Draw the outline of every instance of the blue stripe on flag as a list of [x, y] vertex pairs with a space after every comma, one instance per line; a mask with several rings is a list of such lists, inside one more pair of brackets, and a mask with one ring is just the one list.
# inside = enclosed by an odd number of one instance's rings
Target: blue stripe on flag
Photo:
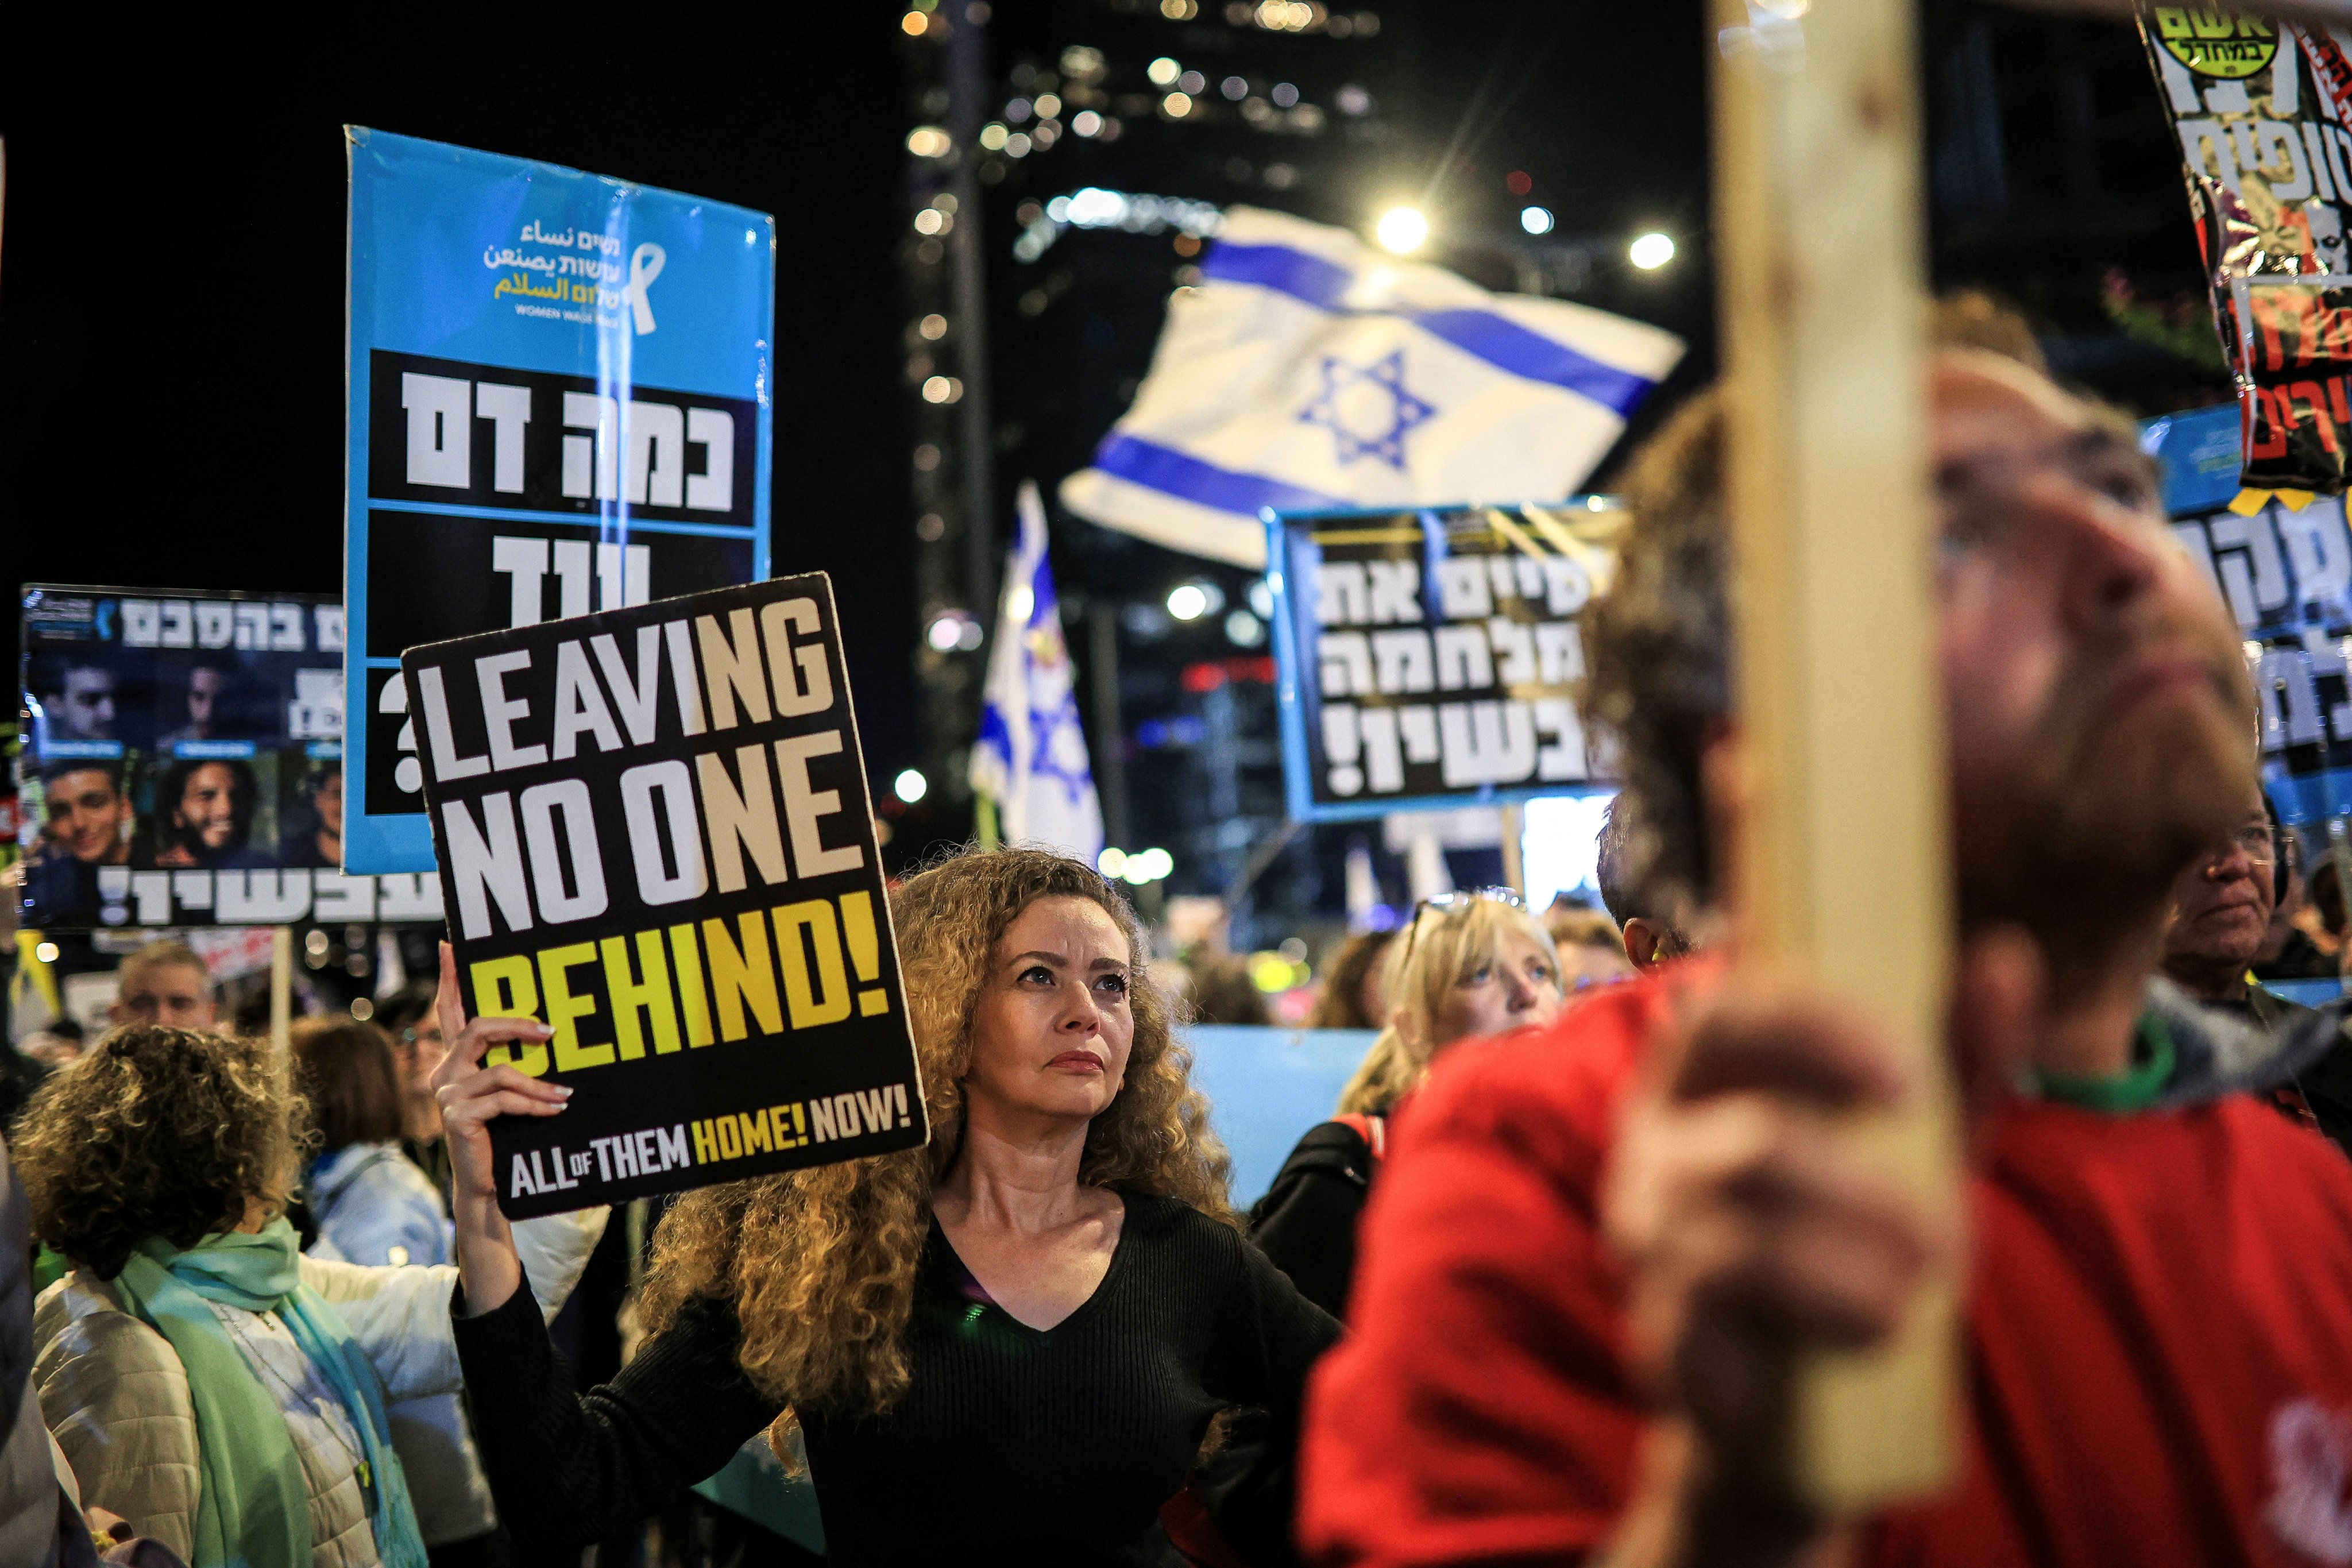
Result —
[[1325, 310], [1340, 310], [1351, 276], [1346, 268], [1314, 255], [1287, 247], [1266, 245], [1252, 246], [1218, 241], [1201, 264], [1203, 279], [1258, 285], [1291, 296]]
[[1515, 376], [1557, 385], [1596, 402], [1622, 416], [1629, 416], [1656, 384], [1643, 375], [1612, 365], [1493, 312], [1465, 309], [1415, 312], [1349, 310], [1343, 302], [1351, 278], [1346, 268], [1290, 247], [1218, 242], [1201, 263], [1203, 279], [1255, 285], [1288, 295], [1316, 308], [1340, 313], [1397, 316]]
[[1409, 318], [1425, 331], [1481, 359], [1524, 378], [1555, 384], [1587, 397], [1623, 416], [1631, 414], [1655, 384], [1648, 378], [1591, 358], [1565, 344], [1491, 312], [1470, 310], [1419, 311]]
[[1115, 431], [1103, 441], [1091, 465], [1102, 472], [1213, 509], [1255, 518], [1263, 508], [1279, 510], [1328, 510], [1350, 505], [1346, 500], [1257, 475], [1226, 469], [1156, 443]]

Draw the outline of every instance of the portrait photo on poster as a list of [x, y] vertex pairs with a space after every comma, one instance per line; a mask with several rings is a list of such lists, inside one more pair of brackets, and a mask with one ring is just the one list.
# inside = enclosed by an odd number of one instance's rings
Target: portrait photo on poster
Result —
[[553, 1031], [544, 1045], [492, 1047], [488, 1059], [574, 1089], [560, 1117], [498, 1120], [491, 1127], [502, 1208], [520, 1218], [920, 1146], [929, 1133], [831, 584], [815, 573], [415, 647], [403, 660], [459, 984], [469, 1016], [537, 1017]]
[[438, 923], [439, 885], [430, 874], [347, 875], [342, 871], [345, 609], [335, 596], [26, 584], [19, 593], [22, 635], [18, 683], [25, 715], [20, 835], [26, 862], [17, 883], [18, 916], [26, 928], [47, 931], [324, 923]]

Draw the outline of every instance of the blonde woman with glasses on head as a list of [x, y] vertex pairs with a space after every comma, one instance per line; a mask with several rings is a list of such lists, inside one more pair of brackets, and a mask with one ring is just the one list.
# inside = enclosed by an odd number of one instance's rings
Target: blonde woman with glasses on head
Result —
[[1337, 1118], [1307, 1131], [1252, 1213], [1252, 1232], [1259, 1246], [1308, 1299], [1342, 1316], [1354, 1268], [1356, 1226], [1385, 1147], [1387, 1117], [1422, 1080], [1438, 1056], [1456, 1042], [1547, 1024], [1566, 999], [1559, 957], [1547, 929], [1510, 889], [1481, 889], [1425, 900], [1388, 947], [1380, 987], [1390, 1009], [1386, 1025], [1343, 1092]]

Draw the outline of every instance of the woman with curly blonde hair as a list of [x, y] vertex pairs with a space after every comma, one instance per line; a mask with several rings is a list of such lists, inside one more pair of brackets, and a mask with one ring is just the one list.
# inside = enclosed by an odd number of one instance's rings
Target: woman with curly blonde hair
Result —
[[[893, 914], [933, 1136], [929, 1147], [690, 1193], [663, 1220], [645, 1308], [654, 1336], [614, 1384], [575, 1397], [538, 1325], [499, 1213], [486, 1123], [499, 1114], [558, 1115], [565, 1092], [509, 1068], [478, 1066], [492, 1041], [547, 1038], [533, 1020], [462, 1019], [446, 955], [441, 994], [451, 1052], [436, 1077], [453, 1159], [462, 1300], [457, 1333], [493, 1487], [509, 1526], [556, 1545], [590, 1542], [643, 1518], [720, 1466], [762, 1426], [780, 1444], [798, 1423], [835, 1563], [971, 1561], [1112, 1564], [1179, 1563], [1156, 1523], [1223, 1407], [1264, 1406], [1291, 1433], [1308, 1367], [1338, 1331], [1241, 1237], [1225, 1205], [1225, 1169], [1164, 998], [1144, 975], [1148, 947], [1128, 904], [1091, 867], [1041, 850], [969, 851], [911, 878], [893, 894]], [[1249, 1527], [1287, 1530], [1276, 1487], [1229, 1518], [1238, 1546]]]

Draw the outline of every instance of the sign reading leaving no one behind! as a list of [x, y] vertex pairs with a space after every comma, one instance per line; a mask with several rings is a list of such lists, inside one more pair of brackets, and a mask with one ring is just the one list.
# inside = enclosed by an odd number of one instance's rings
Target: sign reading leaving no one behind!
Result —
[[819, 573], [410, 649], [404, 660], [460, 985], [470, 1016], [536, 1016], [555, 1031], [545, 1046], [494, 1047], [490, 1057], [576, 1090], [560, 1116], [492, 1123], [502, 1207], [517, 1218], [919, 1146], [928, 1132], [830, 583]]

